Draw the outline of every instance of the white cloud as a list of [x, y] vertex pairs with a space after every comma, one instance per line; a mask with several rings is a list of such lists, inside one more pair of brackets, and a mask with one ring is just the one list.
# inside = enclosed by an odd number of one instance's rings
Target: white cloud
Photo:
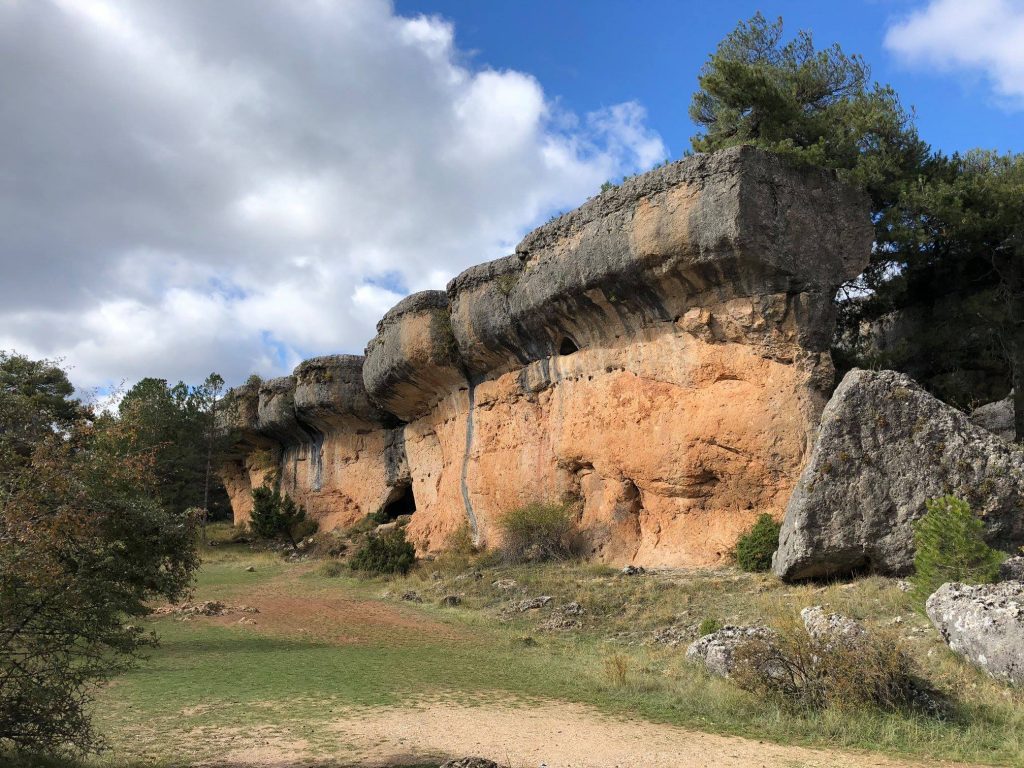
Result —
[[982, 74], [989, 80], [996, 95], [1012, 107], [1024, 108], [1024, 3], [1019, 0], [932, 0], [929, 4], [888, 29], [885, 38], [885, 47], [914, 66], [932, 66], [946, 71], [959, 70]]
[[286, 372], [304, 355], [361, 351], [379, 317], [407, 291], [440, 287], [461, 268], [508, 253], [524, 232], [555, 211], [579, 204], [607, 179], [648, 167], [667, 153], [638, 104], [621, 104], [580, 117], [563, 112], [529, 73], [469, 68], [455, 44], [454, 27], [437, 17], [401, 18], [386, 0], [321, 0], [317, 2], [217, 0], [37, 0], [0, 4], [0, 144], [6, 153], [0, 179], [0, 348], [67, 360], [76, 383], [87, 388], [152, 376], [199, 381], [214, 369], [236, 382], [253, 370], [265, 375]]

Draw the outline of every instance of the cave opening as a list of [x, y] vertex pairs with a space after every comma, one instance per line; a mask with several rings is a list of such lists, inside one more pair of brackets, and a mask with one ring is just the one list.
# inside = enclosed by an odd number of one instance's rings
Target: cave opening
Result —
[[411, 483], [394, 487], [387, 500], [377, 515], [380, 522], [390, 522], [404, 515], [412, 515], [416, 510], [416, 503]]
[[570, 337], [566, 336], [561, 342], [559, 349], [559, 355], [564, 356], [571, 355], [579, 351], [579, 347]]

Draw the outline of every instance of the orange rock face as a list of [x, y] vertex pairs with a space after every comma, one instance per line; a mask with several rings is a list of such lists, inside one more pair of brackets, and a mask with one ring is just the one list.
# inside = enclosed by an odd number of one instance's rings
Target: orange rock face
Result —
[[[289, 421], [286, 380], [271, 381], [260, 393], [256, 434], [274, 443], [281, 484], [327, 525], [346, 525], [404, 494], [416, 501], [408, 533], [422, 552], [443, 549], [451, 533], [466, 525], [484, 547], [500, 544], [499, 518], [524, 503], [572, 500], [591, 557], [614, 564], [703, 565], [719, 561], [763, 511], [779, 518], [802, 467], [834, 375], [828, 351], [833, 322], [831, 299], [839, 283], [859, 273], [867, 259], [872, 235], [866, 199], [826, 174], [793, 169], [769, 155], [742, 148], [683, 161], [630, 181], [528, 236], [513, 256], [470, 269], [440, 291], [409, 296], [383, 318], [361, 364], [363, 391], [321, 392], [320, 420], [302, 406], [302, 371], [296, 371]], [[223, 473], [241, 518], [254, 470], [238, 460]], [[324, 419], [325, 403], [343, 394], [366, 405]]]

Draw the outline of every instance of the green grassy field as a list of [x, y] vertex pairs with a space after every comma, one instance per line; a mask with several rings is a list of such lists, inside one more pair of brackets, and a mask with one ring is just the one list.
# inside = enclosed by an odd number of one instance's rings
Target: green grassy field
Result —
[[[185, 765], [222, 758], [255, 734], [284, 743], [303, 742], [309, 754], [345, 762], [347, 754], [326, 725], [359, 709], [439, 700], [524, 706], [538, 699], [584, 703], [612, 713], [790, 744], [874, 750], [923, 758], [1018, 766], [1024, 753], [1024, 696], [996, 684], [952, 656], [893, 581], [872, 577], [846, 585], [789, 587], [770, 578], [729, 571], [623, 576], [610, 569], [580, 564], [480, 568], [461, 561], [426, 565], [404, 578], [368, 580], [325, 575], [321, 563], [286, 564], [276, 556], [239, 547], [209, 549], [197, 583], [195, 599], [258, 606], [261, 613], [182, 619], [173, 615], [150, 620], [162, 643], [147, 662], [99, 692], [94, 712], [99, 729], [108, 737], [112, 751], [87, 763], [96, 766]], [[896, 617], [926, 678], [957, 701], [955, 714], [945, 719], [857, 710], [795, 713], [756, 699], [727, 682], [711, 678], [685, 661], [686, 637], [703, 618], [734, 624], [759, 619], [790, 620], [809, 604], [824, 604], [876, 625], [890, 625]], [[582, 626], [566, 630], [544, 630], [554, 608], [571, 600], [583, 605]], [[513, 607], [520, 598], [543, 594], [554, 597], [548, 608], [520, 613]], [[654, 640], [665, 627], [675, 627], [683, 641], [673, 647]], [[460, 594], [459, 607], [441, 607], [442, 596]], [[419, 593], [421, 604], [399, 599], [409, 590]], [[512, 578], [518, 585], [510, 591], [493, 582]]]

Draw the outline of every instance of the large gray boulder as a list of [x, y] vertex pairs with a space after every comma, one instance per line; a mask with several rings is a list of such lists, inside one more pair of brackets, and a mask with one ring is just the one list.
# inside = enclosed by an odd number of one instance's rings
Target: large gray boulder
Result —
[[926, 602], [926, 613], [951, 649], [979, 666], [994, 678], [1016, 685], [1024, 684], [1024, 583], [1011, 581], [992, 585], [970, 586], [958, 583], [948, 583], [939, 588]]
[[924, 513], [927, 499], [950, 493], [966, 500], [984, 520], [988, 543], [1011, 551], [1024, 543], [1024, 451], [971, 422], [966, 415], [931, 396], [907, 376], [891, 371], [853, 370], [844, 378], [824, 410], [813, 452], [789, 501], [773, 563], [774, 573], [787, 580], [825, 577], [867, 570], [896, 576], [912, 569], [914, 552], [912, 523]]
[[971, 420], [977, 425], [1007, 440], [1013, 440], [1015, 436], [1013, 401], [1013, 391], [1005, 399], [987, 404], [976, 408], [970, 415]]

